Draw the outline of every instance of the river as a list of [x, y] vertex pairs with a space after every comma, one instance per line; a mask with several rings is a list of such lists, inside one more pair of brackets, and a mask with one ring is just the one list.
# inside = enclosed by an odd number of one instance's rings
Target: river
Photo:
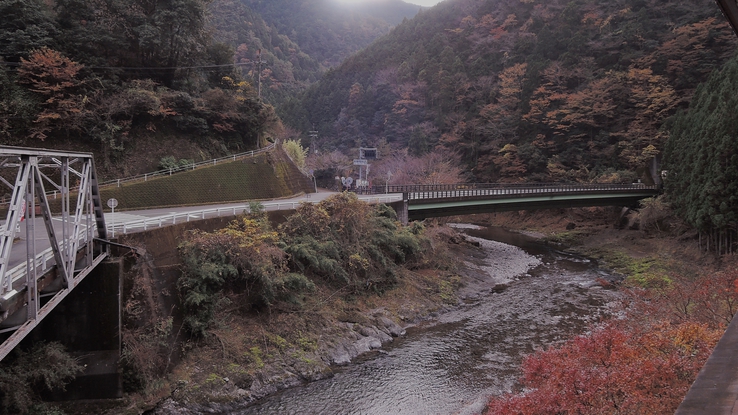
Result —
[[561, 251], [527, 236], [494, 228], [458, 226], [474, 240], [480, 242], [487, 252], [483, 262], [466, 265], [476, 269], [479, 276], [460, 292], [463, 302], [461, 306], [430, 321], [407, 329], [408, 334], [346, 366], [337, 368], [333, 377], [282, 391], [236, 413], [241, 415], [262, 414], [473, 414], [482, 412], [487, 398], [515, 388], [522, 356], [547, 345], [554, 344], [582, 332], [608, 312], [608, 307], [617, 297], [617, 292], [602, 288], [598, 281], [615, 278], [599, 269], [594, 261]]

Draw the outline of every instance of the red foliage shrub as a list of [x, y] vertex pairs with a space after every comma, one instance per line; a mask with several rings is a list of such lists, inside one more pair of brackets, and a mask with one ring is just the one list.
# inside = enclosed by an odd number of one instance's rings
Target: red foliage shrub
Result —
[[527, 357], [523, 362], [522, 393], [491, 398], [486, 414], [651, 414], [674, 413], [735, 312], [738, 301], [738, 268], [730, 264], [725, 271], [693, 277], [673, 276], [669, 287], [650, 290], [633, 290], [626, 292], [626, 318], [608, 323], [586, 335], [580, 336], [560, 346], [537, 352]]
[[523, 383], [527, 391], [521, 394], [493, 398], [488, 405], [487, 414], [655, 414], [674, 412], [719, 338], [721, 333], [702, 324], [686, 322], [676, 325], [665, 323], [653, 326], [649, 331], [632, 330], [615, 323], [608, 324], [587, 335], [578, 337], [560, 347], [538, 352], [526, 358], [523, 364]]

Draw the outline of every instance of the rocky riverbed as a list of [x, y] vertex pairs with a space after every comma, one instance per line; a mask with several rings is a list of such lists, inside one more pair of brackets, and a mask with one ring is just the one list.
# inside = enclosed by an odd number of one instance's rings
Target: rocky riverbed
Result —
[[[155, 414], [234, 413], [248, 414], [359, 413], [473, 413], [481, 411], [487, 396], [511, 389], [516, 383], [519, 363], [523, 355], [537, 348], [560, 341], [584, 329], [607, 311], [607, 305], [614, 297], [614, 292], [602, 289], [596, 281], [607, 275], [588, 260], [548, 248], [525, 236], [521, 247], [494, 241], [486, 229], [467, 225], [456, 225], [471, 236], [467, 237], [471, 244], [459, 248], [458, 257], [463, 283], [456, 293], [457, 303], [436, 307], [405, 307], [409, 312], [390, 312], [384, 307], [375, 308], [335, 325], [331, 337], [321, 341], [314, 353], [319, 360], [317, 364], [278, 364], [265, 368], [246, 389], [224, 379], [220, 402], [199, 403], [170, 399], [156, 409]], [[518, 236], [506, 233], [504, 239]]]

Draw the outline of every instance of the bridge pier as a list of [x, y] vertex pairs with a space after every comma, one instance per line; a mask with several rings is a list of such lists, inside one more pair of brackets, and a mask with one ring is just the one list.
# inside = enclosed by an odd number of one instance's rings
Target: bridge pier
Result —
[[118, 364], [121, 352], [121, 290], [123, 270], [123, 263], [121, 259], [105, 260], [97, 267], [39, 324], [26, 341], [58, 341], [85, 366], [85, 370], [66, 387], [66, 391], [55, 392], [47, 398], [53, 400], [105, 399], [122, 397], [122, 379], [118, 369]]
[[393, 202], [389, 204], [396, 212], [398, 221], [404, 226], [407, 226], [409, 222], [408, 203], [407, 197], [404, 196], [402, 201]]

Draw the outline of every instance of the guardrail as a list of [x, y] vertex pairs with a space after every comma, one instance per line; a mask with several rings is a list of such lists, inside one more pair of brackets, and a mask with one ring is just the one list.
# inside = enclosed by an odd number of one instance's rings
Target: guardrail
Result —
[[[38, 254], [34, 260], [35, 267], [39, 270], [38, 275], [43, 275], [56, 265], [52, 248], [47, 248], [47, 249]], [[26, 275], [27, 269], [27, 262], [24, 261], [7, 271], [7, 275], [13, 283]], [[79, 240], [82, 244], [86, 238], [86, 229], [79, 238]], [[12, 290], [4, 296], [8, 298], [15, 290]], [[63, 244], [59, 249], [64, 249]], [[84, 246], [80, 244], [80, 248]]]
[[[98, 184], [98, 188], [115, 186], [119, 188], [122, 184], [140, 181], [147, 181], [155, 177], [170, 176], [175, 173], [185, 171], [194, 170], [201, 167], [217, 165], [219, 163], [236, 161], [251, 157], [272, 150], [277, 146], [277, 141], [268, 146], [258, 150], [253, 150], [246, 152], [200, 162], [190, 164], [172, 169], [165, 169], [123, 178], [109, 180]], [[54, 200], [61, 195], [59, 191], [48, 191], [46, 193], [48, 200]], [[3, 196], [0, 200], [0, 207], [8, 203]], [[70, 192], [79, 188], [77, 187], [70, 187]]]
[[170, 176], [174, 173], [185, 171], [194, 170], [201, 167], [213, 166], [223, 162], [232, 162], [257, 155], [275, 149], [277, 141], [268, 146], [258, 150], [253, 150], [246, 152], [209, 160], [190, 164], [176, 168], [165, 169], [124, 178], [109, 180], [98, 185], [100, 188], [114, 186], [120, 187], [121, 184], [140, 181], [146, 181], [155, 177]]
[[[116, 233], [126, 234], [136, 232], [146, 231], [150, 229], [162, 227], [195, 220], [201, 220], [209, 218], [220, 217], [224, 215], [233, 216], [243, 213], [250, 213], [250, 204], [243, 204], [234, 206], [204, 209], [178, 213], [173, 213], [156, 217], [124, 222], [119, 224], [114, 222], [114, 216], [112, 216], [110, 221], [106, 221], [107, 228], [113, 238]], [[267, 211], [295, 209], [302, 203], [314, 203], [308, 199], [303, 201], [279, 202], [267, 203], [261, 204], [262, 208]], [[401, 200], [401, 195], [395, 196], [377, 196], [361, 197], [360, 199], [368, 203], [389, 203], [395, 201]]]
[[494, 196], [529, 194], [542, 194], [576, 192], [615, 192], [648, 191], [658, 192], [659, 187], [654, 185], [647, 185], [639, 183], [629, 184], [553, 184], [549, 183], [533, 184], [517, 184], [486, 183], [482, 184], [450, 184], [428, 185], [401, 185], [375, 186], [371, 189], [371, 193], [404, 193], [406, 200], [437, 199], [465, 197]]

